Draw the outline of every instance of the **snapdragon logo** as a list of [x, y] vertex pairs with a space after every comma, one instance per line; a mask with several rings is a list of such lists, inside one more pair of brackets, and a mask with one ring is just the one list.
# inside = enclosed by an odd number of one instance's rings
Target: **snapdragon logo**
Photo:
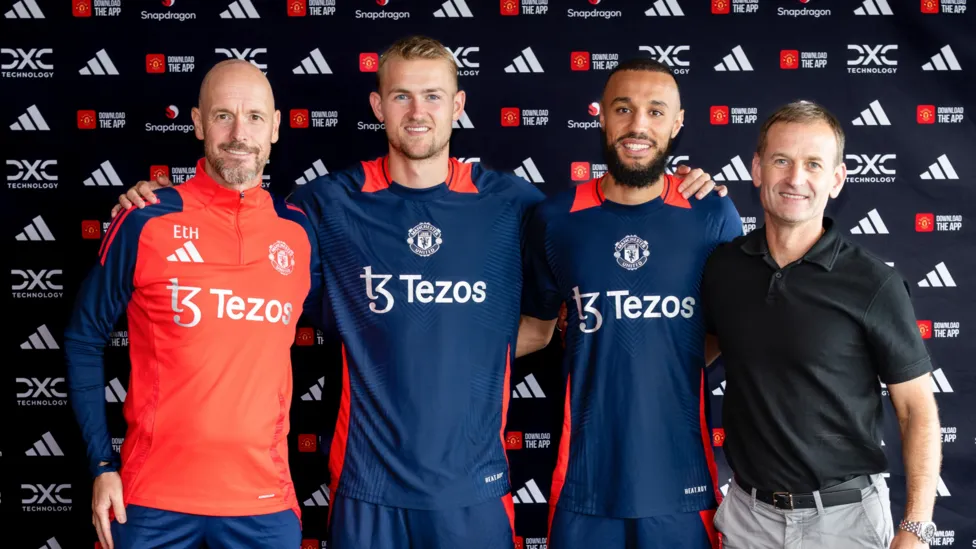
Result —
[[777, 10], [777, 15], [781, 16], [798, 17], [805, 17], [807, 16], [817, 18], [824, 16], [831, 16], [831, 9], [817, 9], [805, 8], [794, 9], [779, 7]]
[[[664, 318], [673, 319], [679, 316], [686, 319], [692, 318], [695, 311], [696, 301], [694, 297], [688, 297], [649, 295], [641, 296], [631, 295], [628, 290], [605, 291], [605, 297], [612, 302], [612, 317], [617, 320], [630, 319], [655, 319]], [[577, 286], [573, 288], [572, 297], [576, 305], [580, 321], [579, 328], [582, 333], [595, 333], [604, 325], [603, 310], [603, 305], [596, 306], [597, 301], [601, 298], [600, 292], [584, 293]]]
[[[465, 281], [428, 281], [418, 274], [399, 275], [398, 280], [402, 283], [400, 294], [405, 290], [407, 303], [465, 304], [469, 302], [482, 303], [486, 300], [486, 284], [483, 280], [472, 283]], [[394, 277], [390, 274], [374, 274], [371, 266], [365, 266], [360, 278], [365, 280], [365, 289], [370, 311], [379, 314], [387, 313], [395, 306], [395, 297], [386, 286]]]

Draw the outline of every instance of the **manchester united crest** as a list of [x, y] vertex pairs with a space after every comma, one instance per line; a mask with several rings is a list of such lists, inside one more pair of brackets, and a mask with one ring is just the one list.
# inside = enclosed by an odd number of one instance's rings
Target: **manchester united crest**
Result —
[[628, 235], [616, 243], [615, 247], [614, 256], [618, 264], [622, 267], [629, 270], [636, 270], [645, 264], [649, 255], [648, 242], [635, 235]]
[[443, 243], [440, 229], [427, 222], [423, 222], [410, 229], [407, 240], [411, 250], [418, 255], [422, 257], [427, 257], [437, 252], [441, 244]]
[[272, 265], [277, 271], [283, 275], [289, 275], [293, 270], [295, 264], [294, 253], [287, 244], [280, 240], [269, 246], [269, 259]]

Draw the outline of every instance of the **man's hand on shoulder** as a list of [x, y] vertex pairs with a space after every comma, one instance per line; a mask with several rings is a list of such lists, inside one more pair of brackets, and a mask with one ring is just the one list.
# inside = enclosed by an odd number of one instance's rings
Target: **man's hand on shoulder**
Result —
[[679, 164], [675, 171], [676, 176], [683, 179], [678, 188], [678, 190], [686, 200], [693, 194], [697, 199], [701, 199], [714, 190], [722, 197], [727, 196], [728, 190], [726, 186], [716, 186], [710, 175], [699, 168], [692, 169], [684, 164]]
[[163, 187], [171, 187], [172, 183], [168, 177], [164, 176], [160, 176], [155, 181], [141, 181], [127, 191], [126, 193], [119, 196], [119, 203], [113, 209], [110, 217], [114, 219], [117, 214], [123, 210], [127, 210], [133, 207], [144, 208], [147, 202], [153, 204], [157, 203], [158, 200], [153, 191]]

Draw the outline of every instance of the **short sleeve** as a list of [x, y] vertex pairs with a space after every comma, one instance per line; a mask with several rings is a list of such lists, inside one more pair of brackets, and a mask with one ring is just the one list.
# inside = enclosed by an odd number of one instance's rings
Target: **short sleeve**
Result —
[[710, 255], [706, 261], [703, 271], [701, 287], [702, 312], [706, 333], [716, 335], [717, 331], [715, 325], [712, 310], [713, 299], [712, 298], [715, 281], [715, 272], [716, 256], [720, 250], [714, 250]]
[[931, 361], [927, 350], [919, 332], [915, 314], [911, 301], [909, 286], [897, 272], [893, 272], [877, 292], [865, 312], [864, 323], [869, 343], [881, 381], [887, 384], [899, 383], [911, 380], [932, 371]]
[[718, 226], [717, 244], [727, 242], [744, 235], [741, 217], [732, 200], [727, 197], [721, 198], [720, 220]]
[[537, 206], [531, 214], [527, 224], [525, 242], [523, 253], [523, 275], [524, 279], [522, 305], [522, 314], [543, 320], [550, 320], [556, 318], [561, 304], [561, 300], [555, 278], [548, 258], [547, 243], [547, 228], [542, 209]]

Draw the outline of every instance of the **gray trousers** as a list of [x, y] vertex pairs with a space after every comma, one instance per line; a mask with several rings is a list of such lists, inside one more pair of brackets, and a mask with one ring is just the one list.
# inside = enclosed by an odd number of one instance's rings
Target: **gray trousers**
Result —
[[732, 480], [727, 494], [714, 516], [714, 526], [723, 536], [723, 548], [728, 549], [888, 549], [894, 536], [888, 488], [882, 475], [872, 475], [872, 485], [862, 490], [862, 502], [822, 508], [819, 491], [814, 495], [819, 507], [812, 509], [782, 510], [756, 500], [753, 493], [746, 492]]

